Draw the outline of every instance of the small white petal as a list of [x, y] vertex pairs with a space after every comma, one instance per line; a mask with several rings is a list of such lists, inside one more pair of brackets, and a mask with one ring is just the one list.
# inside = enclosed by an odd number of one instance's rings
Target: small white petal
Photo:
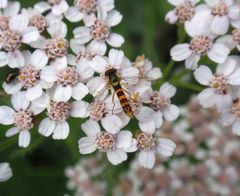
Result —
[[5, 52], [0, 52], [0, 67], [6, 66], [8, 64], [8, 60], [7, 55]]
[[168, 23], [173, 24], [177, 22], [178, 18], [178, 16], [176, 14], [176, 10], [175, 9], [170, 11], [166, 14], [165, 19]]
[[114, 115], [107, 115], [106, 117], [101, 120], [102, 125], [104, 129], [108, 132], [112, 134], [117, 134], [120, 130], [122, 127], [122, 123], [120, 118]]
[[15, 15], [10, 18], [9, 25], [10, 30], [14, 31], [19, 32], [21, 33], [28, 25], [29, 22], [28, 17], [21, 14], [22, 15], [18, 14], [20, 15]]
[[60, 123], [56, 123], [56, 126], [54, 131], [53, 134], [52, 138], [56, 140], [63, 140], [67, 138], [69, 134], [69, 124], [67, 122], [64, 122]]
[[34, 86], [27, 89], [26, 94], [26, 98], [31, 101], [33, 101], [41, 97], [41, 96], [43, 92], [42, 87], [38, 84]]
[[127, 160], [127, 153], [119, 149], [116, 149], [112, 151], [108, 151], [107, 153], [107, 157], [110, 162], [114, 165], [117, 165]]
[[198, 99], [201, 105], [205, 108], [213, 107], [216, 103], [216, 100], [214, 90], [210, 88], [208, 88], [204, 90], [198, 95]]
[[200, 55], [193, 54], [191, 55], [186, 59], [185, 64], [186, 68], [191, 70], [195, 70], [198, 66], [198, 63], [200, 59]]
[[139, 111], [140, 112], [136, 114], [136, 118], [140, 121], [147, 121], [151, 119], [152, 119], [152, 114], [153, 116], [154, 112], [151, 108], [145, 106]]
[[12, 175], [12, 169], [10, 167], [9, 163], [1, 163], [0, 166], [0, 182], [4, 182], [8, 180], [12, 177], [13, 173]]
[[38, 69], [42, 69], [43, 67], [47, 65], [48, 61], [48, 56], [41, 50], [36, 50], [36, 52], [35, 50], [31, 56], [31, 61], [30, 59], [31, 65], [32, 65]]
[[65, 11], [65, 17], [71, 22], [78, 22], [82, 20], [84, 15], [79, 11], [77, 7], [70, 7], [67, 11], [66, 13]]
[[235, 70], [234, 73], [229, 76], [229, 84], [234, 85], [240, 85], [240, 69], [239, 68]]
[[80, 100], [84, 98], [89, 92], [88, 88], [82, 83], [80, 82], [72, 88], [72, 97], [77, 100]]
[[76, 43], [77, 44], [84, 44], [90, 41], [92, 38], [90, 34], [90, 29], [87, 27], [79, 27], [75, 29], [74, 28], [73, 34], [74, 32], [74, 40]]
[[42, 93], [42, 94], [39, 98], [34, 100], [33, 102], [32, 100], [32, 104], [36, 105], [37, 107], [46, 108], [48, 106], [50, 99], [49, 101], [49, 97], [47, 93]]
[[117, 69], [123, 61], [124, 55], [123, 51], [114, 49], [111, 49], [109, 53], [109, 61], [110, 65], [114, 66], [115, 68], [115, 65]]
[[142, 151], [139, 153], [139, 157], [138, 158], [140, 166], [144, 166], [143, 167], [148, 169], [152, 169], [155, 163], [155, 155], [153, 151]]
[[154, 113], [153, 117], [155, 124], [156, 128], [160, 128], [162, 126], [163, 120], [163, 116], [161, 111], [156, 112]]
[[8, 6], [3, 10], [3, 14], [4, 16], [8, 16], [10, 17], [19, 13], [21, 7], [20, 2], [15, 1], [13, 2], [8, 2]]
[[215, 45], [214, 43], [211, 49], [207, 54], [208, 57], [213, 61], [217, 63], [223, 63], [227, 58], [230, 52], [230, 50], [227, 46], [223, 46], [225, 45], [219, 43], [215, 43]]
[[148, 77], [152, 79], [153, 80], [157, 80], [161, 78], [162, 77], [162, 73], [160, 68], [155, 67], [153, 68], [149, 71], [148, 70], [147, 77]]
[[79, 151], [82, 154], [89, 154], [93, 152], [97, 149], [97, 145], [95, 144], [95, 140], [92, 139], [88, 137], [84, 137], [82, 138], [78, 141]]
[[18, 132], [19, 134], [20, 129], [16, 127], [12, 127], [14, 128], [11, 128], [7, 131], [5, 135], [7, 136], [5, 137], [10, 137], [17, 134]]
[[117, 48], [122, 46], [122, 45], [125, 41], [123, 36], [116, 33], [111, 33], [108, 39], [107, 38], [107, 42], [110, 46], [115, 47]]
[[183, 3], [184, 3], [185, 0], [168, 0], [169, 3], [175, 6], [177, 6]]
[[51, 62], [51, 66], [52, 66], [57, 70], [61, 70], [65, 68], [66, 68], [68, 63], [67, 62], [67, 58], [65, 55], [64, 57], [58, 58], [54, 60]]
[[122, 19], [122, 15], [120, 14], [121, 13], [115, 10], [111, 11], [110, 11], [107, 16], [106, 21], [106, 22], [110, 27], [118, 25], [121, 21]]
[[15, 79], [17, 80], [15, 80], [10, 83], [8, 83], [4, 82], [2, 86], [4, 90], [7, 94], [13, 94], [21, 90], [22, 86], [21, 82], [18, 81], [20, 80]]
[[218, 73], [222, 74], [226, 77], [227, 77], [234, 72], [237, 66], [238, 62], [235, 58], [229, 57], [228, 57], [224, 63], [218, 65], [216, 71]]
[[11, 100], [12, 105], [15, 110], [18, 111], [21, 109], [26, 110], [30, 103], [29, 100], [26, 99], [26, 92], [22, 91], [20, 91], [12, 95]]
[[227, 16], [215, 16], [212, 22], [211, 27], [211, 32], [216, 35], [225, 35], [227, 32], [229, 28], [229, 20]]
[[22, 42], [27, 44], [31, 42], [37, 41], [40, 36], [38, 29], [35, 27], [34, 27], [30, 26], [32, 27], [28, 27], [23, 30], [22, 35], [22, 40], [21, 40]]
[[92, 53], [98, 55], [103, 55], [105, 54], [107, 49], [107, 45], [103, 42], [97, 41], [98, 40], [93, 40], [89, 45], [89, 49], [91, 52]]
[[57, 86], [56, 90], [55, 88], [54, 96], [54, 100], [58, 102], [62, 101], [65, 102], [66, 102], [71, 98], [72, 94], [72, 88], [69, 86], [64, 87], [62, 86]]
[[53, 5], [52, 9], [52, 13], [57, 16], [61, 15], [62, 14], [67, 11], [69, 6], [68, 5], [66, 1], [65, 0], [61, 0], [59, 4], [55, 5]]
[[99, 124], [95, 121], [91, 120], [87, 120], [86, 122], [81, 125], [81, 128], [88, 137], [93, 137], [94, 139], [101, 130], [100, 129], [100, 128]]
[[165, 82], [160, 88], [159, 93], [160, 91], [160, 94], [167, 98], [169, 98], [173, 97], [176, 93], [176, 87], [172, 85], [167, 82]]
[[6, 125], [10, 125], [14, 123], [14, 115], [15, 113], [13, 109], [7, 106], [0, 106], [0, 124]]
[[172, 104], [170, 105], [164, 109], [163, 114], [164, 118], [169, 121], [173, 121], [177, 119], [180, 113], [180, 112], [179, 108], [175, 105]]
[[72, 102], [72, 103], [70, 114], [72, 117], [79, 118], [85, 118], [89, 116], [89, 110], [88, 112], [89, 104], [87, 102], [83, 101], [76, 101]]
[[94, 70], [99, 73], [103, 73], [105, 70], [107, 66], [107, 62], [106, 61], [103, 57], [99, 56], [95, 56], [89, 64], [90, 67]]
[[44, 67], [41, 71], [40, 78], [45, 81], [48, 82], [55, 82], [57, 80], [57, 76], [56, 69], [54, 69], [54, 68], [50, 66], [48, 66]]
[[38, 2], [40, 3], [36, 3], [34, 6], [34, 10], [35, 8], [38, 12], [42, 13], [52, 8], [50, 6], [47, 2]]
[[143, 131], [145, 133], [149, 134], [153, 134], [155, 132], [156, 128], [154, 120], [149, 120], [147, 121], [139, 121], [139, 126], [142, 132]]
[[18, 143], [19, 146], [25, 148], [29, 146], [31, 137], [30, 134], [31, 133], [27, 130], [21, 130], [19, 134], [19, 138]]
[[50, 136], [53, 132], [55, 130], [56, 124], [56, 123], [48, 118], [44, 118], [46, 119], [42, 120], [39, 126], [38, 132], [42, 135], [46, 137]]
[[25, 62], [24, 58], [22, 54], [19, 50], [14, 50], [16, 51], [8, 52], [7, 56], [8, 60], [8, 66], [11, 68], [18, 68], [24, 66]]
[[53, 38], [57, 37], [58, 38], [62, 38], [66, 37], [67, 33], [67, 27], [65, 23], [61, 21], [57, 20], [52, 20], [54, 21], [51, 21], [49, 26], [47, 30], [49, 33]]
[[169, 139], [161, 138], [156, 141], [158, 141], [157, 150], [160, 155], [166, 157], [172, 156], [173, 153], [175, 148], [176, 148], [176, 144], [171, 140]]
[[200, 84], [205, 85], [209, 85], [210, 80], [214, 77], [213, 76], [212, 72], [207, 66], [203, 65], [202, 65], [194, 71], [194, 74], [195, 78]]
[[132, 142], [132, 136], [133, 136], [131, 132], [129, 131], [120, 131], [117, 136], [117, 142], [116, 147], [119, 148], [129, 148], [131, 146]]
[[178, 61], [182, 61], [188, 58], [192, 53], [192, 52], [189, 47], [189, 44], [179, 44], [175, 46], [171, 49], [170, 54], [173, 60]]

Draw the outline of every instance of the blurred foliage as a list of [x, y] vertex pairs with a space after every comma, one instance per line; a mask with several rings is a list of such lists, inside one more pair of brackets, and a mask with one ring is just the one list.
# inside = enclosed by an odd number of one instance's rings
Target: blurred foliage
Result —
[[[17, 144], [18, 135], [11, 138], [5, 138], [5, 131], [10, 127], [4, 126], [0, 126], [0, 162], [9, 161], [13, 169], [14, 177], [4, 183], [0, 183], [0, 196], [37, 196], [43, 195], [48, 196], [63, 195], [68, 192], [66, 188], [66, 179], [64, 176], [64, 170], [66, 166], [76, 163], [78, 159], [85, 156], [79, 154], [78, 149], [77, 142], [81, 135], [80, 124], [81, 120], [70, 119], [71, 131], [67, 140], [63, 141], [55, 141], [50, 138], [45, 138], [39, 135], [36, 128], [31, 131], [31, 145], [26, 149], [20, 149]], [[187, 38], [180, 27], [179, 33], [176, 26], [171, 26], [164, 21], [165, 15], [171, 8], [166, 0], [116, 0], [116, 9], [120, 11], [123, 15], [123, 20], [121, 24], [113, 30], [124, 36], [126, 42], [122, 48], [127, 56], [133, 61], [137, 55], [143, 54], [153, 62], [154, 66], [159, 66], [165, 73], [164, 77], [179, 87], [178, 94], [174, 100], [175, 103], [180, 104], [185, 103], [190, 95], [195, 91], [200, 91], [199, 86], [190, 85], [186, 82], [178, 82], [181, 78], [190, 72], [185, 70], [182, 63], [176, 64], [170, 61], [169, 51], [171, 47], [175, 45], [178, 41], [183, 41]], [[128, 162], [116, 167], [110, 167], [109, 162], [106, 167], [106, 171], [101, 177], [109, 182], [108, 196], [111, 194], [111, 184], [116, 182], [116, 175], [127, 168]], [[0, 96], [0, 105], [10, 105], [10, 96]], [[32, 6], [38, 0], [20, 0], [23, 7]], [[9, 72], [9, 68], [1, 68], [1, 73], [0, 82], [4, 81], [4, 76]], [[73, 30], [73, 26], [69, 26], [69, 31]], [[159, 87], [161, 83], [157, 83], [154, 87]]]

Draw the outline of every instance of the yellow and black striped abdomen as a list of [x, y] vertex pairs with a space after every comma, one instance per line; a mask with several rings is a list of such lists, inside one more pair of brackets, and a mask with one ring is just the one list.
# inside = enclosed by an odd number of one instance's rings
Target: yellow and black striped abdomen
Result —
[[113, 86], [113, 87], [118, 98], [125, 114], [131, 118], [134, 116], [134, 115], [128, 100], [126, 97], [124, 92], [120, 84], [116, 85]]
[[110, 83], [110, 84], [113, 88], [119, 100], [123, 110], [127, 116], [131, 117], [130, 118], [134, 117], [134, 115], [131, 107], [127, 98], [126, 97], [121, 85], [119, 79], [115, 73], [113, 72], [109, 73], [108, 75]]

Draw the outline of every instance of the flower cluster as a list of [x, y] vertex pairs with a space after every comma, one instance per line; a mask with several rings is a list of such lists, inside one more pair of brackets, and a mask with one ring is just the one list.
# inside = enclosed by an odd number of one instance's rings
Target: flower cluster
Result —
[[[165, 162], [166, 164], [157, 165], [151, 170], [140, 167], [135, 158], [131, 163], [130, 168], [127, 172], [115, 178], [113, 191], [114, 195], [175, 195], [179, 196], [186, 195], [240, 195], [240, 190], [238, 185], [240, 169], [238, 164], [239, 156], [239, 142], [227, 128], [222, 130], [220, 124], [216, 122], [218, 115], [216, 110], [209, 109], [207, 110], [201, 108], [195, 97], [186, 106], [181, 107], [181, 115], [179, 121], [175, 122], [167, 122], [163, 127], [161, 135], [170, 137], [177, 145], [176, 152], [177, 156], [172, 159]], [[98, 178], [98, 173], [104, 173], [105, 167], [100, 158], [87, 158], [82, 160], [73, 167], [67, 168], [66, 175], [69, 179], [67, 188], [76, 190], [76, 195], [81, 194], [86, 194], [90, 191], [99, 188], [98, 195], [106, 195], [105, 189], [106, 182]], [[93, 171], [87, 175], [84, 174], [89, 170]], [[156, 162], [160, 162], [159, 157]], [[99, 186], [101, 182], [101, 189]]]
[[[174, 61], [185, 61], [185, 67], [188, 69], [194, 70], [194, 76], [198, 83], [207, 87], [198, 96], [199, 101], [204, 108], [216, 107], [221, 115], [220, 118], [223, 126], [228, 126], [232, 125], [233, 134], [240, 135], [240, 120], [239, 115], [240, 104], [239, 100], [240, 96], [239, 92], [240, 88], [240, 71], [239, 64], [240, 60], [238, 55], [235, 53], [239, 51], [240, 31], [240, 12], [239, 1], [235, 0], [218, 0], [214, 1], [210, 0], [206, 0], [200, 3], [198, 0], [182, 0], [178, 1], [172, 0], [168, 2], [175, 6], [175, 9], [169, 12], [166, 16], [166, 20], [171, 23], [174, 23], [178, 22], [184, 25], [185, 30], [191, 40], [187, 43], [182, 43], [178, 44], [171, 49], [171, 56]], [[206, 61], [207, 57], [209, 61]], [[208, 62], [203, 64], [203, 62]]]
[[[6, 133], [7, 138], [19, 133], [18, 143], [20, 147], [28, 147], [30, 143], [31, 132], [39, 121], [38, 133], [46, 137], [52, 136], [54, 140], [63, 140], [67, 138], [70, 132], [70, 126], [67, 121], [72, 117], [87, 120], [80, 126], [87, 136], [79, 139], [79, 151], [84, 155], [95, 151], [106, 152], [108, 160], [115, 165], [127, 160], [127, 153], [139, 151], [139, 163], [148, 168], [152, 168], [155, 162], [155, 153], [159, 154], [165, 157], [171, 156], [175, 148], [175, 144], [170, 140], [165, 138], [158, 138], [153, 135], [161, 127], [163, 120], [174, 121], [179, 115], [179, 108], [170, 102], [176, 92], [176, 88], [167, 82], [162, 85], [159, 90], [152, 90], [152, 83], [162, 77], [161, 69], [153, 67], [152, 63], [142, 55], [138, 57], [132, 63], [119, 48], [124, 42], [123, 36], [113, 32], [112, 28], [119, 24], [123, 16], [115, 9], [114, 0], [75, 0], [73, 5], [69, 5], [66, 0], [48, 0], [36, 4], [30, 8], [21, 8], [19, 2], [1, 2], [0, 23], [0, 67], [6, 66], [14, 70], [6, 78], [2, 86], [5, 92], [11, 96], [12, 107], [6, 106], [0, 106], [0, 123], [6, 125], [14, 125]], [[72, 33], [68, 31], [66, 20], [76, 26]], [[134, 128], [129, 126], [135, 119], [138, 126]]]

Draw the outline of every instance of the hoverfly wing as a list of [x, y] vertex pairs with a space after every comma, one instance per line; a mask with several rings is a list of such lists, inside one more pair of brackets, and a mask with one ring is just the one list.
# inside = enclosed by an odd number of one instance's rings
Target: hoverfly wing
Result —
[[108, 94], [108, 85], [106, 84], [101, 84], [92, 94], [94, 98], [98, 99], [102, 99], [101, 100], [105, 98]]

